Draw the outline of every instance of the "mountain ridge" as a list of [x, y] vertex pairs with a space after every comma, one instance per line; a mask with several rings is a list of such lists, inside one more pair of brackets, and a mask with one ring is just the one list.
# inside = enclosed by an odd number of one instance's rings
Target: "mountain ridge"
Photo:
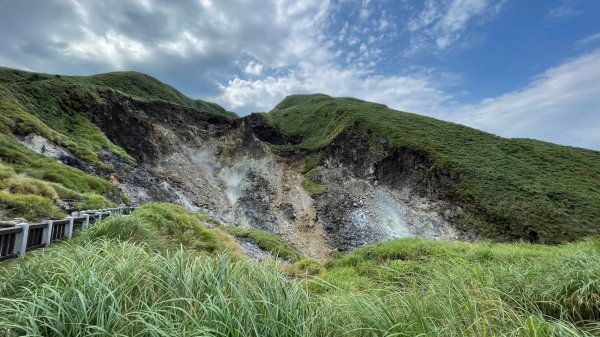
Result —
[[[7, 148], [19, 149], [12, 154], [0, 153], [1, 164], [14, 168], [16, 174], [55, 183], [57, 178], [27, 170], [14, 153], [31, 155], [31, 135], [38, 135], [44, 145], [68, 153], [62, 162], [107, 180], [118, 181], [111, 199], [115, 202], [135, 198], [146, 201], [170, 201], [201, 209], [212, 214], [275, 232], [303, 228], [322, 227], [331, 247], [350, 249], [368, 242], [373, 243], [391, 236], [365, 222], [384, 222], [388, 225], [416, 221], [407, 231], [442, 238], [512, 240], [557, 243], [600, 233], [598, 204], [600, 200], [600, 152], [525, 139], [506, 139], [464, 126], [391, 109], [384, 105], [351, 98], [335, 98], [321, 94], [288, 96], [270, 112], [236, 118], [214, 104], [188, 98], [175, 89], [147, 75], [134, 72], [119, 72], [81, 77], [40, 74], [0, 68], [0, 131]], [[355, 185], [345, 187], [344, 179], [353, 179]], [[394, 201], [392, 205], [377, 203], [388, 199]], [[438, 233], [435, 226], [448, 229]], [[98, 193], [106, 195], [107, 187]], [[288, 223], [285, 230], [279, 224]]]

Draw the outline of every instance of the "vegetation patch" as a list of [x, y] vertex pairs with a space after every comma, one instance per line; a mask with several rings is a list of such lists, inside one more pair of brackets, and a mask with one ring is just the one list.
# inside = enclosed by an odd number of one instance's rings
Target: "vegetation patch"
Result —
[[327, 190], [326, 186], [317, 183], [305, 177], [302, 182], [302, 187], [312, 195], [314, 196], [318, 196], [323, 194], [327, 192]]
[[119, 91], [127, 95], [132, 96], [139, 100], [151, 102], [152, 101], [161, 101], [193, 108], [231, 118], [239, 117], [234, 113], [226, 110], [217, 104], [200, 100], [194, 100], [184, 95], [176, 89], [148, 75], [137, 72], [110, 72], [112, 73], [101, 74], [88, 77], [78, 78], [79, 81]]
[[28, 194], [15, 194], [4, 192], [0, 192], [0, 213], [3, 213], [2, 218], [12, 219], [13, 218], [23, 218], [33, 222], [45, 219], [58, 219], [64, 217], [64, 213], [54, 204], [52, 200], [41, 196]]
[[0, 159], [5, 166], [9, 166], [18, 173], [33, 178], [58, 183], [66, 187], [79, 192], [94, 192], [98, 194], [104, 194], [112, 187], [109, 182], [97, 177], [90, 176], [82, 171], [47, 158], [30, 150], [26, 147], [18, 142], [13, 138], [0, 133]]
[[222, 228], [229, 233], [237, 237], [250, 238], [254, 240], [256, 244], [266, 251], [277, 257], [292, 261], [297, 261], [303, 258], [301, 254], [294, 248], [275, 235], [267, 231], [255, 228], [244, 228], [228, 226], [223, 226]]
[[94, 209], [112, 207], [116, 206], [102, 195], [111, 189], [111, 185], [102, 179], [90, 176], [81, 171], [51, 160], [35, 153], [12, 139], [0, 134], [0, 191], [3, 191], [2, 200], [0, 207], [0, 218], [24, 218], [30, 221], [37, 221], [45, 219], [61, 218], [66, 215], [57, 207], [64, 199], [74, 202], [76, 209]]
[[223, 252], [227, 251], [231, 254], [240, 257], [242, 253], [238, 245], [233, 237], [223, 230], [219, 228], [207, 228], [206, 224], [210, 222], [210, 218], [202, 214], [189, 212], [184, 208], [178, 205], [163, 203], [149, 203], [134, 212], [131, 217], [140, 221], [156, 231], [158, 236], [171, 239], [175, 246], [180, 245], [198, 251], [213, 253]]
[[302, 258], [294, 263], [285, 270], [294, 276], [301, 277], [305, 277], [318, 275], [322, 273], [324, 269], [321, 263], [313, 259], [307, 258]]
[[9, 192], [15, 194], [29, 194], [38, 195], [53, 201], [58, 199], [58, 195], [56, 191], [51, 184], [35, 179], [21, 177], [16, 175], [6, 180], [2, 183]]
[[316, 177], [317, 170], [318, 169], [314, 168], [304, 174], [304, 178], [301, 184], [304, 189], [314, 196], [318, 196], [323, 194], [327, 192], [327, 187], [315, 181]]
[[[581, 242], [554, 247], [521, 243], [509, 244], [496, 244], [484, 243], [476, 244], [456, 242], [452, 243], [436, 242], [419, 239], [402, 239], [364, 247], [328, 263], [322, 277], [326, 283], [351, 291], [362, 291], [372, 289], [392, 289], [411, 292], [424, 288], [440, 297], [446, 289], [454, 289], [473, 297], [486, 296], [497, 297], [503, 304], [525, 312], [535, 312], [558, 320], [579, 321], [600, 321], [600, 242], [597, 238]], [[314, 287], [315, 291], [322, 291], [328, 287]], [[464, 285], [465, 289], [455, 289]]]

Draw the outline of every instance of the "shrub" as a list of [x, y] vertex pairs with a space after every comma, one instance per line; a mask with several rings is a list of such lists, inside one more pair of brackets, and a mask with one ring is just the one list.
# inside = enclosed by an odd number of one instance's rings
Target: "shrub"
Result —
[[16, 194], [27, 194], [38, 195], [51, 200], [55, 200], [58, 199], [58, 195], [56, 191], [53, 186], [46, 182], [35, 179], [14, 176], [3, 183], [7, 186], [9, 192]]
[[304, 178], [304, 179], [301, 184], [302, 184], [302, 187], [312, 195], [317, 196], [321, 195], [327, 192], [327, 190], [326, 186], [317, 183], [307, 178]]
[[219, 228], [208, 229], [205, 225], [209, 217], [190, 212], [183, 207], [171, 204], [161, 203], [150, 203], [145, 205], [132, 214], [133, 217], [154, 228], [162, 236], [172, 238], [176, 245], [181, 244], [184, 246], [200, 251], [212, 253], [229, 251], [232, 255], [240, 257], [242, 254], [239, 246], [231, 236]]
[[116, 204], [108, 200], [104, 196], [94, 193], [83, 193], [80, 198], [78, 202], [76, 202], [76, 207], [80, 210], [89, 210], [107, 208], [116, 207]]
[[10, 167], [0, 162], [0, 180], [3, 180], [15, 175], [15, 170]]
[[148, 244], [150, 247], [157, 248], [162, 248], [164, 243], [156, 231], [151, 227], [139, 220], [132, 217], [112, 217], [92, 226], [81, 234], [81, 240], [90, 240], [113, 239], [124, 241], [128, 241]]
[[322, 265], [316, 260], [307, 258], [304, 258], [291, 265], [291, 266], [288, 270], [290, 273], [296, 276], [313, 276], [318, 275], [325, 270]]
[[302, 257], [300, 253], [294, 248], [282, 240], [274, 234], [266, 231], [254, 228], [244, 228], [227, 226], [222, 228], [231, 234], [238, 237], [244, 237], [253, 239], [257, 245], [274, 256], [289, 260], [293, 262], [301, 259]]
[[51, 219], [62, 218], [64, 215], [51, 200], [41, 196], [35, 195], [30, 195], [12, 194], [4, 192], [0, 192], [0, 209], [2, 209], [6, 217], [9, 218], [21, 217], [33, 222], [45, 219]]

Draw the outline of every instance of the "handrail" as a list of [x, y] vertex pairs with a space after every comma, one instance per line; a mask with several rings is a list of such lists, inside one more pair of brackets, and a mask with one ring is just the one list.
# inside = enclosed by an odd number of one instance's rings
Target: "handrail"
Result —
[[17, 257], [23, 257], [28, 251], [46, 247], [53, 243], [72, 238], [75, 227], [83, 229], [90, 225], [115, 215], [128, 215], [137, 208], [125, 207], [118, 208], [112, 208], [96, 210], [88, 210], [80, 212], [78, 216], [69, 216], [63, 219], [53, 220], [45, 220], [40, 223], [31, 224], [23, 222], [12, 227], [0, 228], [0, 261], [6, 260]]

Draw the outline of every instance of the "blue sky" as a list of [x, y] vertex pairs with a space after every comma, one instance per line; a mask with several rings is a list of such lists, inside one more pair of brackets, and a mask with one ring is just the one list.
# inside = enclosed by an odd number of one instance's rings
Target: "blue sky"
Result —
[[321, 92], [335, 96], [351, 96], [383, 103], [395, 109], [409, 111], [471, 126], [503, 136], [534, 138], [562, 144], [600, 150], [600, 0], [429, 0], [419, 1], [397, 0], [304, 0], [180, 0], [176, 1], [140, 0], [85, 1], [81, 0], [0, 0], [0, 65], [42, 72], [83, 75], [118, 70], [136, 70], [150, 74], [176, 87], [191, 97], [214, 101], [242, 115], [254, 111], [267, 111], [288, 94]]

